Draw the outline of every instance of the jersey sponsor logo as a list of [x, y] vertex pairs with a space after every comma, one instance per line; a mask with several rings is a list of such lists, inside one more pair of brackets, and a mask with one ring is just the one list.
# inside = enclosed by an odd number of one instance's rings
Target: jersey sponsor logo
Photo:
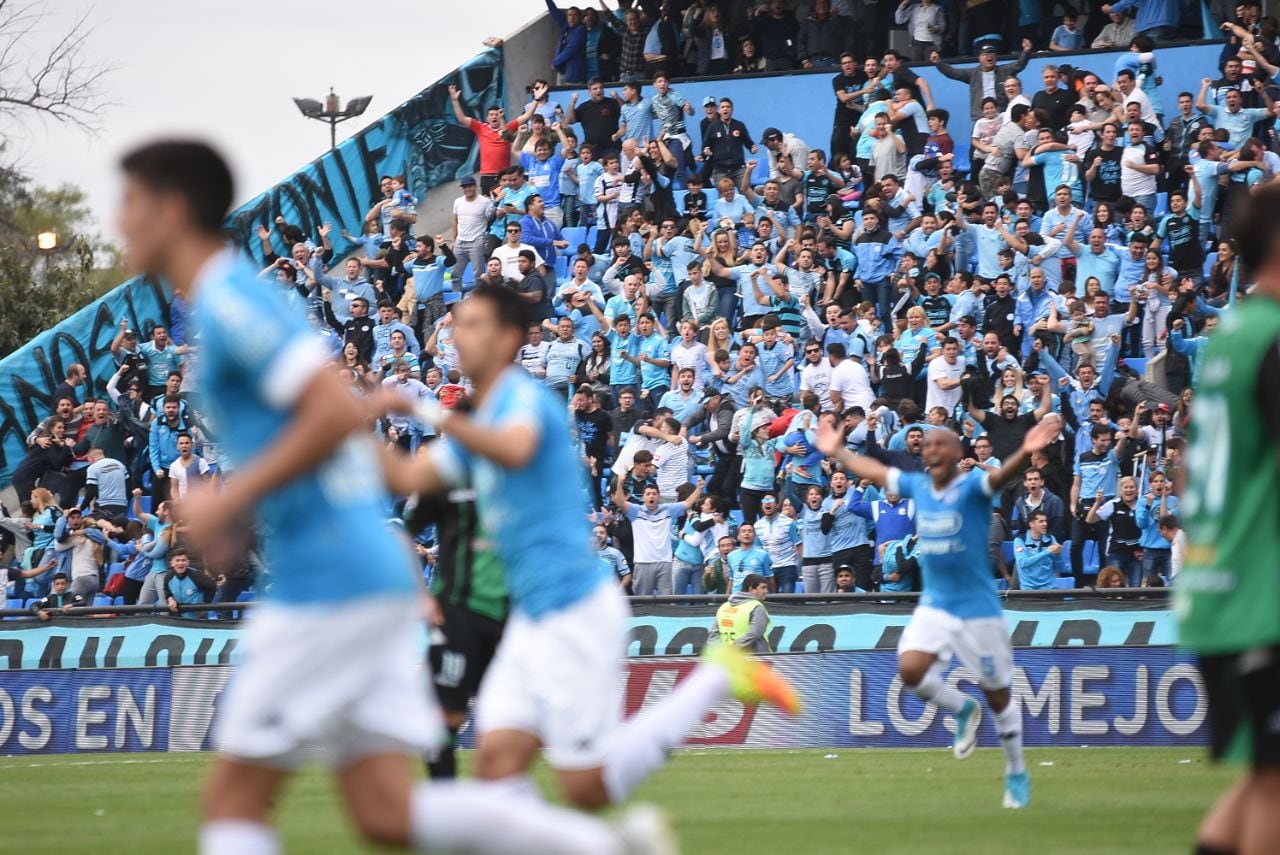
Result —
[[[963, 523], [962, 515], [957, 511], [951, 511], [929, 512], [919, 511], [916, 518], [917, 532], [921, 538], [952, 538], [960, 533]], [[954, 497], [944, 497], [944, 501], [951, 501]]]

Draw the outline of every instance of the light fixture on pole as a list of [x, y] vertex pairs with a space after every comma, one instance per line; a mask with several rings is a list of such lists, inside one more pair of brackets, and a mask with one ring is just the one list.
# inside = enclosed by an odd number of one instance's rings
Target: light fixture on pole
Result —
[[59, 237], [56, 231], [50, 230], [40, 231], [36, 236], [36, 248], [43, 253], [51, 253], [59, 250]]
[[306, 118], [326, 122], [330, 125], [331, 139], [331, 149], [336, 148], [336, 125], [349, 119], [357, 117], [363, 114], [372, 100], [372, 96], [362, 96], [349, 100], [345, 108], [340, 109], [340, 100], [331, 87], [329, 93], [323, 101], [307, 98], [293, 98], [294, 103]]

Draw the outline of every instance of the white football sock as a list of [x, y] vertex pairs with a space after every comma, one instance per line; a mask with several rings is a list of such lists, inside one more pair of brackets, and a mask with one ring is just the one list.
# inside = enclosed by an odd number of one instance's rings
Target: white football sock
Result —
[[642, 711], [623, 726], [613, 739], [609, 755], [605, 760], [603, 774], [604, 783], [611, 802], [616, 805], [625, 802], [636, 786], [665, 763], [669, 752], [681, 743], [687, 733], [701, 721], [709, 710], [725, 698], [729, 689], [729, 678], [722, 669], [714, 665], [702, 664], [676, 686], [668, 697]]
[[996, 714], [995, 719], [996, 728], [1006, 760], [1006, 772], [1010, 774], [1025, 772], [1022, 738], [1022, 720], [1020, 708], [1016, 700], [1011, 698], [1004, 710]]
[[411, 802], [411, 834], [415, 850], [422, 852], [448, 851], [476, 855], [624, 855], [621, 840], [607, 823], [579, 812], [551, 806], [527, 797], [511, 798], [511, 792], [500, 785], [481, 782], [448, 780], [415, 786]]
[[906, 687], [920, 697], [947, 711], [954, 713], [959, 712], [968, 700], [966, 696], [957, 689], [947, 685], [942, 678], [942, 672], [939, 667], [935, 666], [929, 669], [924, 677], [918, 685]]
[[269, 826], [249, 820], [218, 820], [204, 823], [199, 830], [198, 855], [277, 855], [281, 850], [276, 832]]

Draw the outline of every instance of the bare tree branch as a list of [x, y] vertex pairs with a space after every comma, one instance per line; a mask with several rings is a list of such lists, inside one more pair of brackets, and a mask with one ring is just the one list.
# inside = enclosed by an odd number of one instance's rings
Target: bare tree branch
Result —
[[85, 47], [95, 29], [87, 23], [92, 10], [79, 16], [48, 51], [32, 52], [30, 45], [40, 40], [35, 36], [48, 15], [38, 2], [15, 6], [12, 0], [0, 0], [0, 115], [17, 116], [28, 113], [78, 127], [91, 134], [99, 132], [102, 111], [113, 103], [104, 98], [102, 82], [116, 67], [108, 63], [95, 63], [89, 60]]

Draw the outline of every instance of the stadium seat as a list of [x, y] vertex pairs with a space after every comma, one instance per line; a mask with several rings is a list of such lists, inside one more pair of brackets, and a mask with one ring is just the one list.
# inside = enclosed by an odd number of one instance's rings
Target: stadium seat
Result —
[[1123, 360], [1127, 367], [1140, 377], [1144, 375], [1147, 359], [1143, 358], [1130, 357]]
[[677, 189], [672, 191], [675, 209], [679, 212], [683, 212], [684, 209], [683, 204], [687, 191], [683, 189]]
[[569, 256], [563, 252], [557, 255], [555, 266], [555, 270], [557, 281], [562, 281], [568, 278], [568, 268]]
[[1070, 576], [1065, 576], [1054, 579], [1054, 589], [1075, 589], [1075, 580]]
[[1009, 584], [1007, 580], [1003, 578], [996, 580], [997, 591], [1004, 591], [1009, 590]]
[[1168, 213], [1168, 194], [1163, 192], [1157, 194], [1157, 198], [1156, 209], [1153, 215], [1156, 219], [1162, 217]]
[[710, 477], [714, 472], [714, 467], [710, 465], [700, 465], [696, 467], [696, 475], [703, 477]]
[[1012, 565], [1015, 559], [1014, 552], [1014, 545], [1013, 541], [1004, 541], [1002, 544], [1002, 555], [1007, 565]]
[[1216, 264], [1218, 257], [1218, 253], [1216, 252], [1211, 252], [1206, 255], [1203, 268], [1203, 274], [1206, 279], [1208, 278], [1211, 272], [1213, 265]]
[[11, 598], [6, 600], [6, 609], [12, 610], [24, 608], [24, 600], [20, 599], [13, 599]]
[[240, 593], [235, 602], [252, 602], [256, 600], [256, 591], [252, 590], [247, 590]]
[[587, 228], [584, 240], [584, 242], [588, 244], [594, 252], [596, 238], [598, 230], [595, 226]]
[[733, 509], [728, 512], [728, 517], [732, 524], [736, 527], [740, 526], [743, 521], [743, 515], [740, 509]]
[[1065, 572], [1071, 573], [1073, 569], [1071, 557], [1071, 547], [1072, 543], [1069, 539], [1062, 542], [1062, 549], [1061, 553], [1063, 561]]
[[576, 253], [578, 246], [586, 240], [587, 234], [587, 228], [578, 226], [562, 228], [562, 234], [569, 245], [568, 250], [571, 253]]
[[1082, 559], [1084, 566], [1081, 572], [1087, 575], [1095, 575], [1099, 572], [1100, 566], [1096, 541], [1090, 540], [1084, 544], [1082, 552]]
[[113, 599], [111, 604], [118, 606], [125, 605], [124, 597], [118, 596]]
[[93, 606], [108, 606], [112, 605], [112, 597], [102, 594], [98, 594], [94, 596]]

